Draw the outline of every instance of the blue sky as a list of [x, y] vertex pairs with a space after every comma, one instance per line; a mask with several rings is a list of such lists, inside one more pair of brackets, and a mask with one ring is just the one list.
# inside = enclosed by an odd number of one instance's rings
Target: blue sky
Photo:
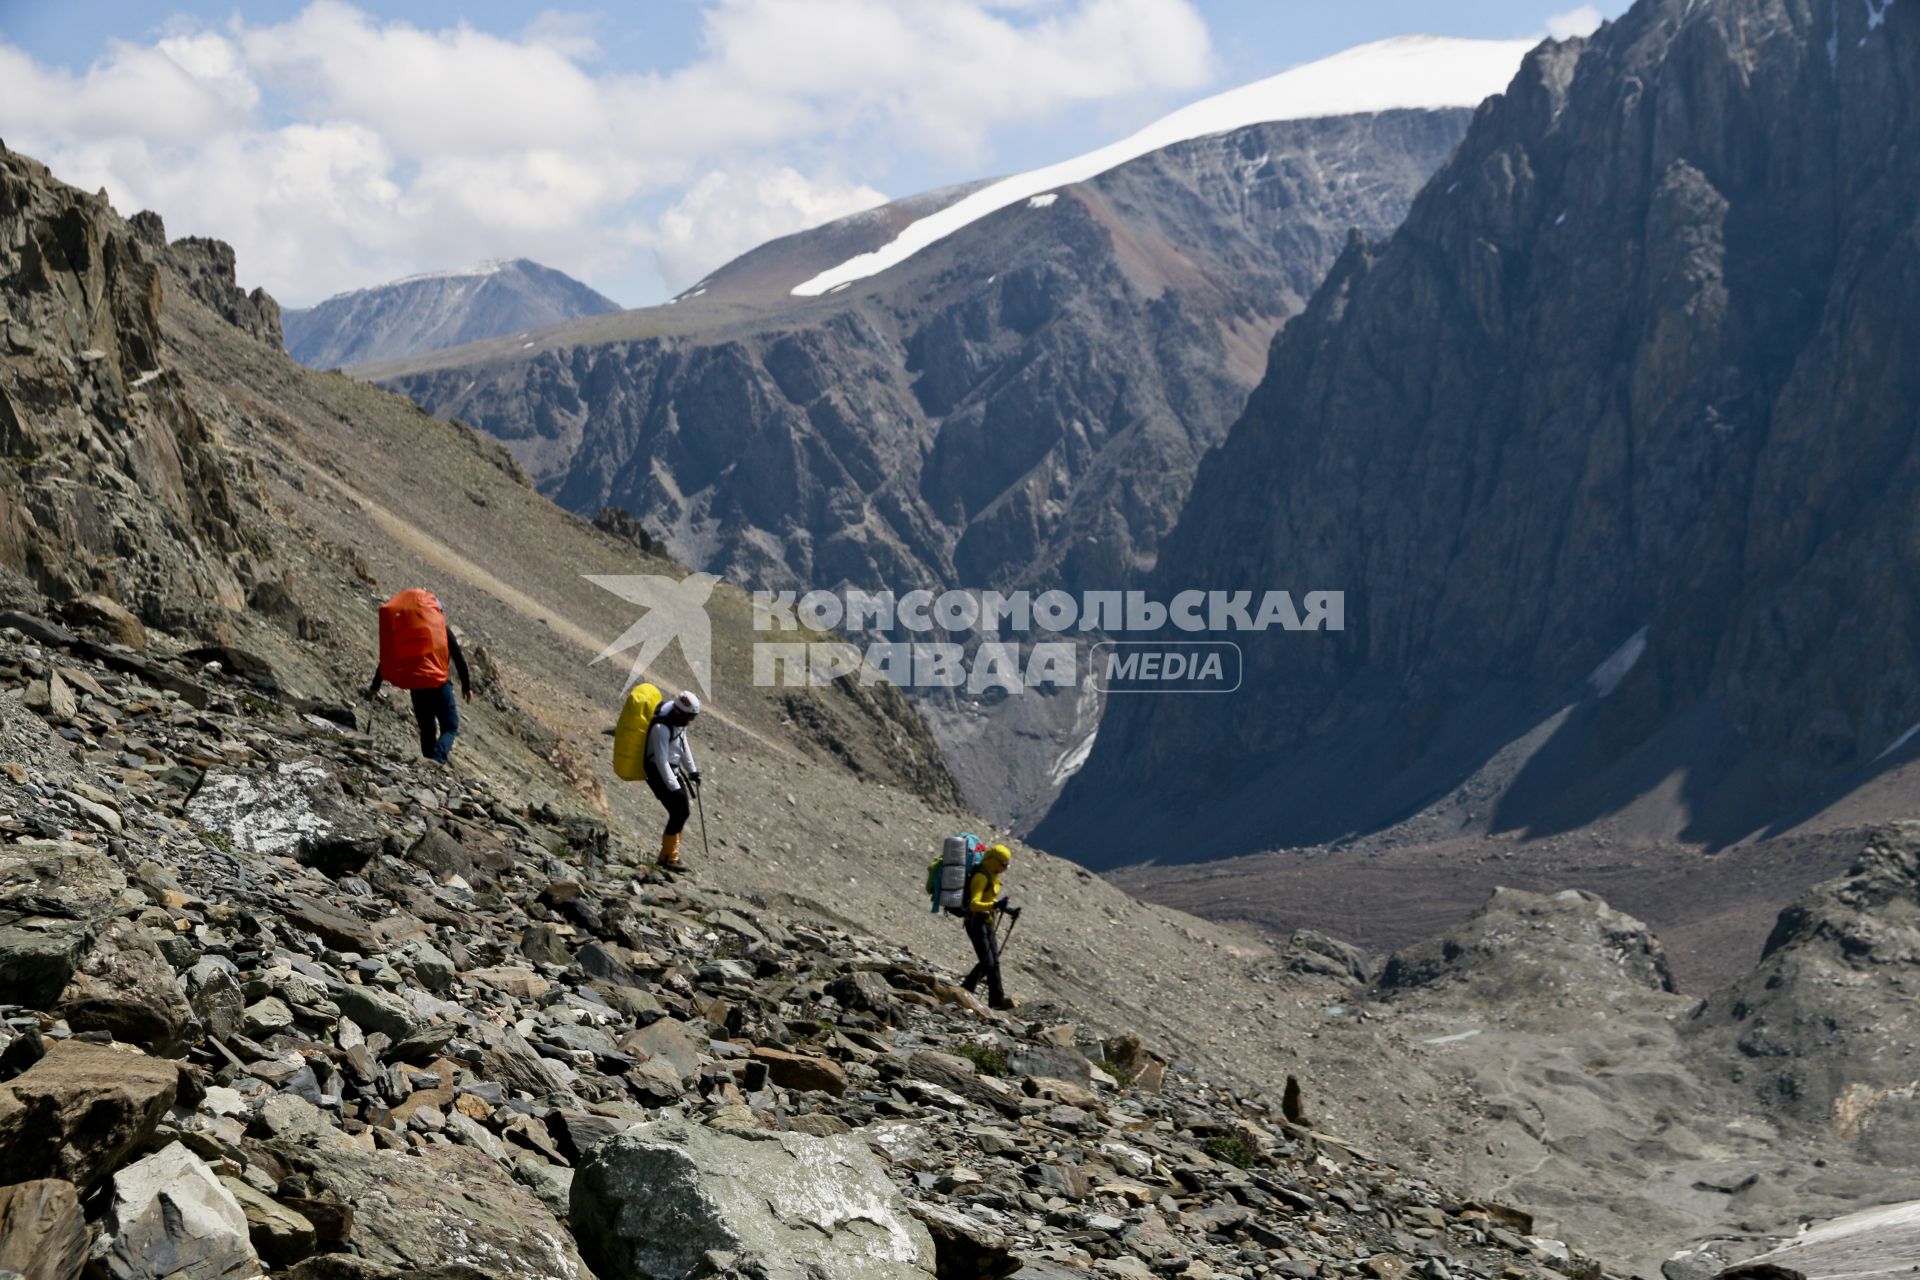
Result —
[[1108, 142], [1187, 102], [1371, 40], [1415, 33], [1506, 39], [1582, 30], [1625, 9], [1625, 0], [1466, 0], [1450, 5], [1384, 0], [1339, 4], [1246, 0], [654, 0], [618, 7], [537, 11], [523, 4], [322, 0], [245, 4], [0, 0], [0, 137], [80, 186], [105, 187], [123, 209], [158, 208], [173, 234], [213, 234], [236, 244], [242, 278], [297, 306], [346, 288], [490, 257], [529, 255], [581, 277], [627, 306], [657, 302], [750, 245], [893, 196], [1049, 163]]

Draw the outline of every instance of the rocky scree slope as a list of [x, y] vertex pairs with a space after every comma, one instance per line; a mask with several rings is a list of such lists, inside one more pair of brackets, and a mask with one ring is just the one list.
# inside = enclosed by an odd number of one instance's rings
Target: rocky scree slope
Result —
[[618, 304], [564, 273], [526, 259], [484, 262], [468, 269], [434, 272], [339, 294], [310, 308], [285, 310], [282, 319], [287, 351], [309, 367], [330, 368], [391, 360], [506, 335], [520, 335], [582, 317], [619, 311]]
[[636, 513], [685, 562], [747, 584], [882, 587], [1031, 585], [1054, 581], [1111, 589], [1148, 564], [1184, 497], [1195, 460], [1239, 411], [1272, 332], [1304, 303], [1353, 228], [1378, 236], [1398, 222], [1412, 193], [1458, 141], [1467, 112], [1441, 109], [1269, 124], [1181, 144], [983, 219], [889, 272], [816, 301], [785, 294], [820, 258], [813, 241], [844, 242], [888, 224], [870, 214], [763, 248], [665, 307], [631, 315], [631, 338], [599, 322], [542, 337], [533, 350], [449, 354], [407, 369], [370, 371], [439, 415], [457, 417], [508, 443], [545, 493], [584, 515], [611, 504]]
[[0, 1107], [0, 1261], [27, 1276], [216, 1276], [383, 1277], [765, 1276], [805, 1264], [856, 1277], [1157, 1276], [1539, 1277], [1601, 1274], [1511, 1209], [1459, 1199], [1178, 1067], [1133, 1036], [1036, 1007], [1018, 1021], [992, 1014], [911, 952], [830, 926], [796, 923], [748, 898], [653, 879], [617, 854], [605, 824], [507, 800], [481, 782], [406, 760], [326, 718], [265, 706], [253, 686], [213, 666], [101, 647], [17, 612], [0, 619], [0, 770]]
[[1177, 772], [1218, 821], [1183, 841], [1182, 857], [1319, 843], [1381, 828], [1416, 811], [1514, 748], [1491, 794], [1451, 815], [1459, 830], [1561, 833], [1640, 804], [1643, 836], [1718, 843], [1792, 817], [1902, 760], [1920, 707], [1914, 529], [1916, 313], [1914, 77], [1920, 69], [1920, 8], [1746, 0], [1645, 0], [1587, 41], [1543, 45], [1475, 124], [1386, 245], [1352, 247], [1275, 346], [1270, 372], [1223, 446], [1202, 465], [1186, 514], [1160, 555], [1161, 584], [1205, 573], [1228, 582], [1344, 589], [1347, 631], [1248, 644], [1242, 695], [1112, 707], [1091, 757], [1037, 836], [1052, 847], [1105, 860], [1163, 845], [1169, 817], [1146, 780]]

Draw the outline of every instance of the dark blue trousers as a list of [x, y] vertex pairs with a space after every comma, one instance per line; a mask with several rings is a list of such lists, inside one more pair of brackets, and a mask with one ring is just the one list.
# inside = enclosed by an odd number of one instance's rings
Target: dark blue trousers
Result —
[[457, 703], [452, 681], [436, 689], [416, 690], [411, 693], [412, 704], [420, 736], [422, 757], [442, 763], [447, 763], [457, 735], [459, 726]]

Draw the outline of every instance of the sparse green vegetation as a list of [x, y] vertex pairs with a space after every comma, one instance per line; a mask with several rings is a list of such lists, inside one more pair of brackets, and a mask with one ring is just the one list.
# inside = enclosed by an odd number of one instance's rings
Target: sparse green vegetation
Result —
[[989, 1045], [971, 1043], [960, 1046], [957, 1051], [958, 1055], [971, 1061], [982, 1075], [1004, 1077], [1010, 1074], [1008, 1061], [1005, 1053], [999, 1049]]
[[1238, 1136], [1222, 1134], [1208, 1138], [1202, 1148], [1212, 1158], [1244, 1169], [1252, 1166], [1257, 1161], [1257, 1152]]

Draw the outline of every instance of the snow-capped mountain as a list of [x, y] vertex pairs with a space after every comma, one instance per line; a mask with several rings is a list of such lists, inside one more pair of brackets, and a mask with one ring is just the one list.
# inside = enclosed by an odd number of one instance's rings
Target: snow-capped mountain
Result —
[[385, 284], [342, 293], [308, 309], [284, 311], [282, 320], [287, 349], [295, 358], [312, 367], [337, 367], [393, 359], [537, 328], [619, 309], [617, 304], [565, 274], [525, 259], [486, 261], [466, 268], [422, 273]]
[[1026, 200], [1046, 201], [1055, 188], [1087, 181], [1118, 166], [1181, 143], [1266, 123], [1397, 110], [1472, 107], [1504, 88], [1533, 42], [1414, 36], [1385, 40], [1361, 46], [1186, 106], [1119, 141], [1070, 159], [993, 182], [912, 223], [884, 246], [855, 256], [794, 286], [794, 295], [818, 296], [882, 272], [988, 215]]

